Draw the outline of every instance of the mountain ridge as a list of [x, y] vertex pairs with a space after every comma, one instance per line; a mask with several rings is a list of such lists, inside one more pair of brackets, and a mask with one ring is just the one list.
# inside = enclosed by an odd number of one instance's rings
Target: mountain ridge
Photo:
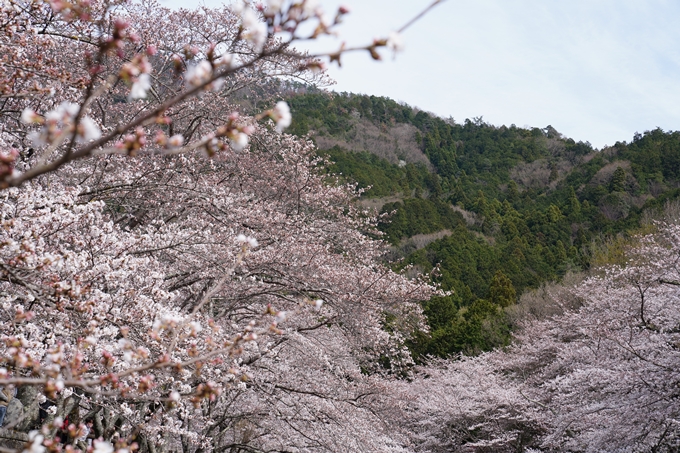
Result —
[[[447, 298], [436, 298], [423, 305], [432, 332], [413, 344], [415, 355], [447, 355], [463, 352], [479, 352], [507, 343], [512, 326], [505, 306], [492, 297], [504, 288], [516, 301], [523, 292], [559, 279], [567, 273], [587, 270], [593, 258], [592, 242], [619, 235], [634, 234], [645, 210], [656, 209], [680, 194], [680, 133], [657, 130], [635, 135], [630, 143], [620, 142], [598, 151], [587, 142], [577, 142], [564, 136], [551, 126], [532, 129], [490, 125], [478, 117], [459, 124], [383, 97], [313, 91], [288, 97], [294, 119], [289, 132], [299, 135], [309, 134], [323, 155], [334, 162], [328, 169], [367, 190], [361, 195], [362, 204], [376, 206], [387, 218], [378, 225], [393, 248], [389, 256], [397, 269], [409, 264], [427, 273], [437, 269], [434, 281], [455, 294]], [[411, 142], [398, 147], [406, 130], [413, 134]], [[421, 153], [413, 151], [414, 141]], [[397, 129], [401, 136], [389, 135]]]

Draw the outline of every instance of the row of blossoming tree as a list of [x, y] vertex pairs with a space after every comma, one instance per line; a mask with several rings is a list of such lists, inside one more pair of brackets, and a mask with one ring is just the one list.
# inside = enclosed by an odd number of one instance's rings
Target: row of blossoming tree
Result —
[[664, 220], [646, 229], [655, 231], [633, 239], [629, 245], [612, 253], [618, 262], [598, 268], [574, 286], [551, 286], [519, 307], [524, 313], [514, 342], [509, 348], [455, 361], [440, 361], [427, 366], [414, 382], [401, 385], [413, 395], [414, 383], [420, 394], [408, 413], [413, 414], [410, 425], [421, 451], [435, 452], [458, 451], [674, 452], [680, 448], [680, 235], [680, 211], [676, 203]]
[[[151, 1], [6, 0], [0, 8], [0, 186], [0, 384], [10, 397], [0, 450], [36, 452], [93, 450], [97, 453], [143, 451], [399, 451], [408, 440], [391, 429], [402, 407], [387, 390], [386, 374], [399, 374], [411, 364], [403, 341], [423, 324], [417, 302], [434, 294], [430, 286], [392, 272], [379, 263], [382, 245], [365, 234], [374, 231], [375, 218], [351, 205], [354, 189], [326, 179], [311, 142], [280, 134], [292, 121], [287, 104], [271, 98], [273, 108], [252, 115], [234, 103], [234, 94], [280, 77], [324, 84], [323, 62], [293, 49], [290, 43], [331, 33], [348, 10], [341, 7], [330, 20], [314, 1], [237, 3], [231, 8], [170, 11]], [[376, 59], [378, 47], [399, 47], [397, 34], [362, 47]], [[332, 53], [332, 61], [349, 49]]]

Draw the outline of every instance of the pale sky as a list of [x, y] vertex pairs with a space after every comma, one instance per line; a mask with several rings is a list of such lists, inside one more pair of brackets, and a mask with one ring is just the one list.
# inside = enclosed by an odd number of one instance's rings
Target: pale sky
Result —
[[[394, 58], [385, 50], [383, 62], [373, 62], [365, 53], [343, 56], [343, 67], [332, 66], [329, 73], [337, 81], [334, 90], [386, 96], [457, 121], [482, 116], [486, 123], [536, 127], [551, 125], [567, 137], [590, 142], [597, 148], [632, 139], [634, 133], [660, 127], [665, 130], [680, 130], [680, 0], [447, 0], [404, 32], [405, 50]], [[342, 36], [319, 43], [326, 50], [335, 50], [344, 39], [349, 45], [365, 44], [398, 28], [429, 4], [430, 0], [346, 0], [342, 2], [319, 0], [326, 11], [333, 12], [341, 2], [352, 9], [340, 30]], [[161, 0], [162, 5], [191, 7], [199, 3], [174, 0]], [[207, 6], [220, 5], [219, 0], [205, 0]]]

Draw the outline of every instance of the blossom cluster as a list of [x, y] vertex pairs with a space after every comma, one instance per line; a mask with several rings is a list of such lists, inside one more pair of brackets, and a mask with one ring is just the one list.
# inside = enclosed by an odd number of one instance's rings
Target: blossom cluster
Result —
[[[254, 133], [269, 152], [246, 152], [220, 158], [197, 160], [150, 158], [134, 163], [124, 156], [108, 161], [108, 165], [73, 165], [48, 188], [35, 184], [3, 192], [1, 215], [7, 238], [0, 249], [4, 314], [1, 353], [7, 383], [33, 382], [54, 405], [53, 417], [65, 417], [64, 408], [76, 400], [83, 411], [68, 417], [73, 422], [102, 406], [119, 413], [122, 423], [115, 431], [120, 440], [102, 439], [119, 451], [161, 432], [169, 448], [189, 433], [200, 433], [195, 442], [227, 442], [210, 434], [215, 411], [226, 411], [220, 430], [229, 429], [235, 418], [251, 419], [259, 428], [257, 445], [304, 444], [304, 433], [324, 431], [329, 443], [360, 435], [343, 422], [328, 432], [324, 420], [352, 410], [367, 425], [378, 424], [374, 414], [381, 398], [356, 406], [356, 394], [381, 392], [382, 373], [379, 357], [389, 357], [393, 368], [410, 365], [403, 343], [422, 320], [416, 301], [432, 294], [432, 288], [383, 269], [376, 262], [382, 246], [360, 234], [356, 227], [366, 227], [366, 214], [352, 208], [349, 188], [328, 186], [317, 172], [311, 144], [261, 128]], [[119, 412], [120, 400], [137, 407], [150, 399], [160, 404], [137, 412]], [[388, 334], [382, 327], [386, 313], [404, 322]], [[262, 404], [278, 416], [254, 415]], [[313, 418], [295, 419], [294, 412], [313, 411]], [[98, 184], [85, 187], [71, 184], [89, 178]], [[132, 426], [146, 426], [132, 438]], [[329, 404], [317, 404], [322, 394]], [[175, 424], [174, 432], [160, 427]], [[233, 406], [234, 399], [241, 402], [238, 411]], [[95, 438], [104, 434], [94, 426]], [[123, 174], [128, 184], [117, 183]], [[371, 440], [377, 452], [383, 447]], [[338, 387], [346, 394], [338, 399]]]

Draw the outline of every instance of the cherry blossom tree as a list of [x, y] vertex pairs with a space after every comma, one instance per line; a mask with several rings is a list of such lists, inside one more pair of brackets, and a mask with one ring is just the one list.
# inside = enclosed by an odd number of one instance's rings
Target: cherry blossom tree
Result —
[[[168, 451], [403, 451], [410, 441], [396, 424], [403, 408], [390, 392], [392, 376], [403, 375], [412, 365], [403, 341], [423, 326], [418, 301], [432, 296], [433, 287], [392, 272], [380, 263], [384, 245], [370, 238], [376, 218], [353, 205], [354, 190], [325, 175], [311, 143], [282, 134], [291, 119], [287, 103], [277, 102], [276, 79], [326, 84], [322, 60], [293, 50], [292, 43], [330, 33], [349, 10], [343, 7], [329, 21], [314, 1], [238, 3], [233, 8], [169, 11], [152, 2], [8, 0], [1, 4], [1, 55], [0, 209], [3, 232], [0, 238], [0, 385], [17, 387], [26, 406], [8, 428], [28, 432], [14, 446], [20, 451], [77, 451], [93, 439], [94, 452]], [[363, 47], [330, 53], [332, 62], [349, 50], [365, 50], [377, 59], [380, 46], [398, 50], [398, 33]], [[258, 113], [236, 101], [244, 90], [254, 90], [273, 107]], [[312, 22], [311, 35], [300, 31]]]
[[424, 367], [412, 382], [400, 382], [396, 384], [405, 396], [408, 427], [415, 451], [432, 452], [464, 452], [468, 451], [497, 452], [528, 451], [532, 446], [537, 447], [548, 426], [542, 416], [541, 410], [526, 397], [527, 387], [513, 376], [508, 376], [503, 369], [509, 359], [501, 353], [494, 352], [475, 357], [467, 357], [456, 360], [440, 360]]
[[672, 451], [678, 449], [678, 419], [680, 407], [677, 400], [679, 354], [677, 349], [680, 314], [678, 310], [678, 267], [680, 230], [676, 224], [661, 225], [658, 233], [640, 238], [640, 244], [633, 249], [625, 266], [613, 266], [604, 270], [603, 274], [588, 279], [576, 289], [576, 294], [586, 302], [579, 311], [570, 311], [550, 322], [537, 326], [548, 350], [560, 344], [564, 345], [557, 353], [555, 360], [541, 371], [543, 402], [557, 412], [553, 420], [554, 430], [545, 442], [590, 451], [636, 449], [642, 451]]
[[[337, 445], [347, 445], [347, 451], [382, 450], [395, 438], [378, 434], [393, 410], [380, 375], [410, 366], [403, 340], [416, 328], [422, 328], [418, 301], [432, 294], [428, 286], [393, 273], [376, 263], [382, 246], [364, 235], [375, 220], [351, 207], [348, 188], [327, 185], [315, 168], [312, 145], [262, 130], [248, 152], [211, 159], [137, 159], [112, 157], [86, 165], [68, 167], [63, 175], [4, 192], [3, 225], [7, 233], [2, 252], [5, 375], [4, 384], [41, 386], [59, 418], [67, 417], [77, 431], [79, 421], [93, 420], [95, 434], [108, 440], [119, 439], [119, 448], [130, 448], [133, 440], [145, 450], [152, 444], [170, 449], [220, 449], [253, 444], [266, 451], [295, 445], [307, 450], [337, 451]], [[389, 360], [391, 371], [380, 363]], [[78, 439], [75, 430], [67, 439]]]
[[[210, 154], [231, 148], [237, 150], [246, 147], [252, 129], [249, 118], [242, 118], [230, 98], [234, 91], [278, 77], [295, 78], [307, 82], [325, 84], [323, 56], [339, 63], [342, 53], [366, 50], [375, 59], [381, 59], [378, 49], [386, 47], [395, 51], [401, 48], [399, 33], [412, 24], [413, 20], [388, 37], [360, 47], [346, 48], [316, 56], [298, 52], [292, 47], [294, 43], [333, 33], [349, 10], [341, 6], [330, 19], [314, 0], [296, 2], [267, 1], [264, 5], [236, 2], [233, 8], [170, 11], [149, 0], [132, 3], [110, 0], [7, 0], [2, 7], [3, 72], [0, 76], [6, 126], [2, 132], [2, 185], [16, 186], [39, 175], [53, 171], [72, 161], [105, 154], [135, 154], [155, 143], [157, 152], [182, 153], [200, 149]], [[282, 103], [256, 115], [251, 120], [272, 119], [279, 131], [290, 125], [290, 112]], [[435, 0], [423, 13], [442, 1]]]
[[562, 305], [561, 313], [545, 319], [526, 320], [511, 347], [472, 358], [436, 364], [423, 369], [415, 387], [405, 385], [404, 392], [410, 394], [413, 431], [421, 451], [516, 451], [520, 448], [535, 448], [547, 451], [635, 451], [664, 452], [677, 451], [680, 440], [678, 385], [680, 312], [678, 302], [680, 288], [679, 261], [680, 227], [677, 219], [656, 225], [659, 231], [636, 239], [637, 244], [628, 252], [626, 265], [611, 265], [601, 269], [570, 290], [561, 292], [556, 298]]

